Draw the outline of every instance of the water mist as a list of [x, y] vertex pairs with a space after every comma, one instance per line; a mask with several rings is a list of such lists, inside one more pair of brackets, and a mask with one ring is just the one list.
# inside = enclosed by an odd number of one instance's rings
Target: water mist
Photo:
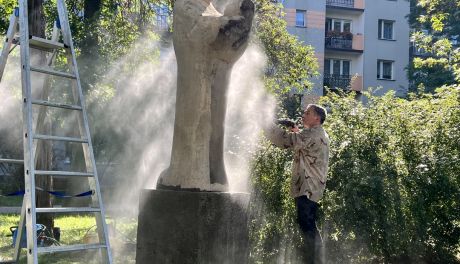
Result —
[[[160, 63], [146, 62], [137, 65], [130, 75], [122, 74], [123, 70], [122, 66], [137, 54], [128, 54], [125, 58], [121, 59], [108, 75], [105, 81], [116, 81], [116, 94], [105, 111], [107, 125], [117, 133], [125, 135], [127, 141], [123, 143], [123, 151], [118, 153], [115, 160], [118, 175], [106, 175], [115, 178], [128, 180], [123, 182], [129, 184], [129, 192], [123, 183], [112, 195], [109, 204], [115, 204], [118, 209], [124, 212], [137, 209], [137, 200], [140, 189], [147, 188], [154, 188], [159, 175], [169, 164], [171, 151], [175, 106], [176, 78], [176, 63], [173, 49], [171, 47], [162, 51]], [[227, 115], [225, 125], [225, 159], [231, 192], [249, 191], [248, 181], [250, 156], [257, 146], [259, 138], [261, 125], [270, 121], [273, 115], [275, 104], [274, 100], [265, 93], [262, 77], [266, 59], [262, 51], [257, 46], [251, 45], [235, 65], [233, 69], [228, 98]], [[140, 47], [145, 43], [138, 43]]]

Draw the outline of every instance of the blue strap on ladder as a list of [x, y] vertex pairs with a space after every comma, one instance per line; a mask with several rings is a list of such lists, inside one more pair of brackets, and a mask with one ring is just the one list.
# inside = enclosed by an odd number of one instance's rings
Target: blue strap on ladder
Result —
[[89, 196], [93, 194], [95, 192], [91, 190], [89, 191], [74, 195], [68, 195], [62, 192], [52, 191], [45, 191], [57, 197], [63, 198], [67, 198], [80, 197]]
[[25, 191], [24, 190], [20, 190], [20, 191], [15, 192], [4, 195], [1, 195], [0, 193], [0, 196], [5, 196], [3, 197], [10, 196], [20, 196], [25, 194]]
[[[94, 194], [94, 192], [95, 191], [91, 190], [81, 193], [73, 195], [70, 195], [63, 192], [54, 191], [50, 191], [42, 189], [43, 188], [36, 187], [36, 190], [43, 191], [47, 192], [52, 195], [61, 198], [70, 198], [81, 197], [90, 196]], [[3, 195], [1, 193], [0, 196], [6, 197], [13, 196], [21, 196], [25, 194], [25, 190], [21, 190], [11, 193]]]

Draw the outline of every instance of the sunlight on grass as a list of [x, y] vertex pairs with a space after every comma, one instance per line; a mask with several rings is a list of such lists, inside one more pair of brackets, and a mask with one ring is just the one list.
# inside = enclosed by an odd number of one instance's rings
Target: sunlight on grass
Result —
[[0, 260], [7, 260], [13, 255], [12, 240], [11, 234], [10, 227], [15, 226], [17, 226], [19, 220], [19, 216], [17, 215], [0, 215]]
[[55, 218], [55, 226], [60, 227], [61, 231], [61, 242], [64, 244], [79, 244], [91, 241], [88, 241], [90, 237], [95, 237], [96, 233], [96, 222], [94, 217], [90, 216], [82, 216], [78, 217], [74, 216], [63, 216], [65, 217]]

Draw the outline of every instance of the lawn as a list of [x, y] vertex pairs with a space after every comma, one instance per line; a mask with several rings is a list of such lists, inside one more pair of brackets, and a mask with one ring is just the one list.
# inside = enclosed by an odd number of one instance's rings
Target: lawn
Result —
[[[135, 253], [136, 241], [137, 223], [136, 219], [128, 218], [109, 218], [108, 221], [110, 241], [113, 253], [114, 263], [135, 263]], [[97, 236], [95, 228], [95, 218], [91, 215], [72, 215], [70, 216], [62, 216], [55, 218], [55, 226], [61, 228], [61, 236], [60, 243], [66, 245], [88, 243], [93, 243], [97, 242]], [[56, 263], [60, 264], [81, 263], [101, 263], [98, 254], [94, 251], [69, 252], [46, 254], [39, 254], [39, 263]], [[17, 226], [20, 217], [16, 215], [0, 215], [0, 260], [8, 260], [13, 256], [12, 239], [10, 229], [11, 226]], [[26, 251], [23, 249], [19, 263], [26, 263], [25, 255]]]

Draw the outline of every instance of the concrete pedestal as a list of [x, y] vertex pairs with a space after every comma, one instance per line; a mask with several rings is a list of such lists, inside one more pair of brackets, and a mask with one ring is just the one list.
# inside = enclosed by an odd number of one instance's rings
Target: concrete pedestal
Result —
[[249, 194], [243, 193], [202, 192], [184, 191], [153, 190], [143, 190], [140, 196], [140, 204], [138, 222], [136, 264], [165, 263], [178, 263], [182, 264], [189, 263], [236, 263], [243, 264], [248, 262], [248, 220]]

